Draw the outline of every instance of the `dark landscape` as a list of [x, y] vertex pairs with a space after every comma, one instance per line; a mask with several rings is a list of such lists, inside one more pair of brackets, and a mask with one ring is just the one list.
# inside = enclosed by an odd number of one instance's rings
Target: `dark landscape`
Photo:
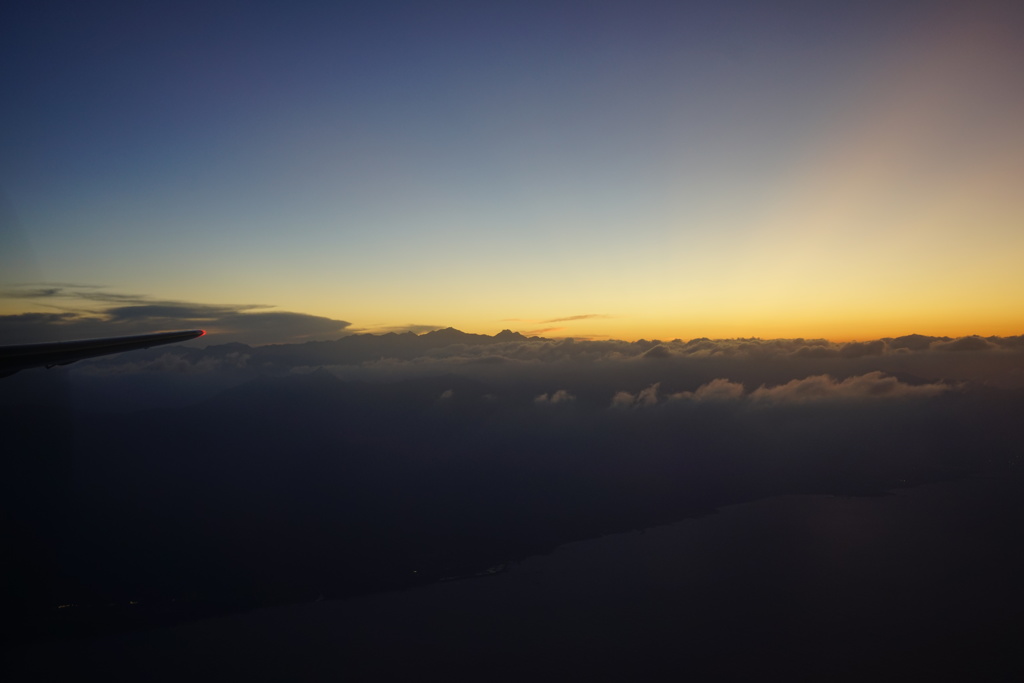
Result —
[[[28, 643], [58, 642], [152, 629], [269, 606], [332, 600], [464, 579], [485, 582], [570, 542], [644, 530], [692, 517], [699, 524], [725, 506], [777, 496], [814, 495], [872, 498], [930, 482], [978, 478], [1015, 486], [1021, 462], [1019, 415], [1024, 414], [1021, 338], [933, 338], [914, 336], [847, 344], [802, 340], [723, 340], [600, 342], [527, 338], [509, 331], [490, 337], [448, 329], [419, 335], [355, 335], [331, 342], [255, 347], [240, 345], [152, 349], [81, 363], [66, 369], [24, 371], [0, 384], [8, 467], [2, 501], [9, 534], [4, 621], [8, 655]], [[981, 626], [987, 646], [1014, 633], [1022, 602], [1007, 595], [1006, 613]], [[767, 569], [756, 589], [741, 589], [752, 619], [773, 599], [775, 577]], [[1017, 542], [999, 535], [1008, 545], [999, 572], [1024, 567]], [[1001, 507], [1000, 518], [1014, 534], [1024, 505]], [[892, 547], [882, 555], [892, 571], [903, 571]], [[882, 575], [876, 597], [889, 591]], [[601, 577], [603, 562], [586, 570]], [[966, 586], [945, 586], [954, 595]]]

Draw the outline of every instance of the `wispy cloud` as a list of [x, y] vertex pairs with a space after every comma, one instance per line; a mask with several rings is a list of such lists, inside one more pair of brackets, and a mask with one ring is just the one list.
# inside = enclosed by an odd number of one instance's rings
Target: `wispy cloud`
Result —
[[604, 319], [611, 318], [611, 315], [601, 314], [583, 314], [577, 315], [539, 321], [544, 324], [591, 319]]
[[543, 328], [540, 328], [528, 330], [524, 333], [528, 336], [541, 336], [551, 332], [555, 332], [565, 329], [562, 327], [547, 327]]

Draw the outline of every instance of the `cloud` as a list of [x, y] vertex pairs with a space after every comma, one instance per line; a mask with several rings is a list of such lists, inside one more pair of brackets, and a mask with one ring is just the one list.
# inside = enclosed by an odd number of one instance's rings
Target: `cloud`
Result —
[[335, 339], [342, 335], [349, 326], [348, 322], [320, 316], [285, 311], [249, 312], [240, 311], [224, 315], [209, 323], [210, 333], [215, 335], [218, 342], [229, 340], [239, 340], [251, 345], [272, 344], [316, 340]]
[[1004, 337], [990, 337], [986, 340], [997, 346], [1004, 348], [1024, 348], [1024, 335], [1016, 335], [1018, 336]]
[[939, 338], [925, 336], [917, 334], [912, 334], [886, 340], [890, 348], [895, 349], [908, 349], [914, 351], [919, 351], [927, 349], [931, 344]]
[[651, 407], [657, 405], [659, 401], [659, 391], [660, 383], [655, 383], [640, 391], [634, 395], [628, 392], [624, 391], [617, 392], [612, 399], [611, 407], [617, 409]]
[[247, 308], [241, 307], [213, 306], [193, 304], [141, 304], [109, 308], [105, 312], [111, 322], [162, 319], [168, 319], [194, 321], [199, 322], [215, 320], [225, 315], [232, 315]]
[[794, 351], [792, 355], [803, 358], [815, 358], [819, 359], [836, 357], [840, 355], [840, 350], [826, 346], [814, 345], [816, 346], [803, 346]]
[[671, 394], [664, 397], [659, 396], [660, 383], [655, 383], [635, 394], [625, 391], [619, 391], [612, 397], [612, 408], [645, 408], [676, 401], [689, 401], [693, 402], [749, 400], [755, 402], [792, 403], [837, 399], [921, 398], [935, 396], [949, 390], [951, 385], [940, 383], [916, 385], [907, 383], [878, 371], [837, 380], [827, 375], [815, 375], [769, 387], [764, 385], [749, 393], [745, 393], [743, 384], [723, 378], [717, 378], [693, 390]]
[[969, 336], [950, 341], [940, 341], [933, 344], [931, 348], [941, 351], [951, 351], [955, 352], [970, 351], [981, 351], [995, 348], [993, 344], [982, 338], [977, 336]]
[[839, 355], [846, 358], [856, 358], [865, 356], [880, 355], [884, 353], [886, 349], [886, 345], [884, 341], [880, 340], [876, 340], [871, 342], [851, 342], [844, 345], [839, 349]]
[[69, 312], [54, 313], [40, 312], [30, 312], [10, 315], [0, 315], [0, 343], [7, 345], [27, 344], [68, 339], [87, 338], [117, 335], [109, 330], [104, 334], [102, 330], [106, 324], [103, 318]]
[[561, 331], [566, 328], [562, 327], [546, 327], [544, 328], [539, 328], [527, 330], [525, 334], [529, 336], [542, 336], [549, 333]]
[[672, 400], [689, 399], [699, 401], [718, 401], [740, 399], [744, 393], [744, 388], [742, 384], [722, 378], [718, 378], [701, 386], [693, 392], [684, 392], [670, 396]]
[[543, 324], [546, 324], [572, 321], [588, 319], [604, 319], [612, 317], [604, 314], [583, 314], [581, 315], [577, 315], [539, 321]]
[[217, 373], [245, 370], [252, 355], [241, 350], [217, 356], [199, 355], [189, 356], [177, 350], [165, 352], [153, 358], [146, 357], [136, 360], [138, 354], [128, 356], [121, 362], [98, 362], [82, 364], [76, 368], [76, 372], [82, 376], [96, 378], [140, 373], [174, 375], [193, 375]]
[[105, 286], [77, 283], [41, 282], [15, 284], [5, 287], [0, 293], [0, 297], [25, 299], [53, 297], [67, 295], [71, 295], [105, 289]]
[[[205, 328], [209, 334], [192, 348], [239, 340], [252, 346], [247, 367], [255, 371], [289, 373], [295, 368], [326, 368], [339, 378], [372, 382], [388, 382], [450, 374], [500, 383], [514, 379], [529, 387], [528, 401], [557, 385], [583, 401], [605, 407], [619, 389], [630, 395], [616, 401], [633, 405], [641, 389], [660, 382], [664, 396], [700, 401], [735, 396], [739, 386], [764, 388], [759, 397], [795, 397], [799, 388], [778, 389], [790, 382], [820, 376], [843, 379], [879, 372], [912, 386], [941, 382], [952, 384], [966, 382], [1005, 388], [1024, 386], [1024, 337], [966, 337], [959, 339], [914, 335], [840, 344], [821, 339], [714, 339], [626, 341], [531, 337], [508, 331], [493, 335], [467, 334], [448, 328], [422, 333], [356, 334], [346, 321], [249, 305], [220, 305], [145, 298], [66, 285], [38, 285], [22, 288], [42, 301], [74, 301], [72, 294], [81, 293], [78, 309], [0, 316], [0, 339], [11, 344], [64, 339], [112, 336], [172, 329]], [[143, 361], [137, 354], [98, 361], [108, 365]], [[104, 296], [108, 305], [88, 312], [81, 302]], [[833, 391], [819, 390], [822, 396], [850, 395], [851, 384]], [[809, 384], [800, 390], [810, 393], [815, 386]], [[709, 385], [716, 380], [735, 384]], [[331, 340], [316, 344], [290, 343]], [[60, 296], [47, 292], [60, 289]]]
[[62, 286], [48, 286], [50, 287], [27, 288], [16, 290], [8, 290], [3, 293], [7, 296], [16, 295], [20, 298], [27, 298], [31, 299], [38, 298], [47, 298], [56, 296], [60, 294], [62, 290]]
[[541, 405], [550, 405], [570, 403], [575, 401], [576, 397], [565, 390], [558, 390], [549, 394], [545, 393], [538, 396], [534, 399], [534, 403]]
[[795, 379], [785, 384], [773, 387], [760, 387], [749, 394], [752, 400], [798, 402], [825, 399], [863, 399], [917, 397], [934, 396], [950, 389], [949, 385], [939, 383], [919, 385], [911, 385], [879, 371], [874, 371], [862, 375], [851, 377], [838, 381], [827, 375], [818, 375], [800, 379]]
[[0, 316], [0, 320], [5, 321], [13, 327], [20, 325], [57, 325], [69, 323], [79, 319], [74, 313], [51, 313], [35, 312], [33, 313], [26, 313]]
[[[256, 304], [240, 305], [205, 304], [167, 300], [153, 300], [138, 295], [104, 291], [100, 288], [77, 285], [28, 285], [7, 291], [12, 298], [58, 302], [47, 306], [63, 309], [61, 313], [25, 313], [0, 317], [0, 338], [11, 344], [67, 339], [130, 335], [176, 329], [200, 328], [208, 330], [203, 343], [214, 344], [238, 341], [253, 345], [275, 344], [339, 338], [351, 324], [346, 321], [295, 312], [266, 310], [268, 306]], [[94, 303], [113, 304], [95, 309]]]
[[649, 359], [661, 359], [670, 358], [672, 355], [670, 351], [664, 346], [659, 344], [659, 345], [653, 347], [643, 353], [641, 357]]

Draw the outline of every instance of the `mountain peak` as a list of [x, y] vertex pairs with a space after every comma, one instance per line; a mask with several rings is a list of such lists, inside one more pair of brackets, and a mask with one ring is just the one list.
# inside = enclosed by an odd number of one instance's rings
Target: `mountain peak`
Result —
[[420, 336], [424, 337], [439, 338], [459, 338], [469, 336], [465, 333], [452, 327], [445, 328], [427, 332]]
[[504, 329], [493, 337], [496, 341], [524, 341], [528, 338], [518, 332], [514, 332], [508, 329]]

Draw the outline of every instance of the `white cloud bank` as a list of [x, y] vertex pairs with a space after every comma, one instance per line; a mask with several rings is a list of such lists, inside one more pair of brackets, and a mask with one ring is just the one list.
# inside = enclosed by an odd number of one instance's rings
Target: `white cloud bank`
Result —
[[888, 398], [920, 398], [934, 396], [949, 390], [951, 385], [941, 382], [926, 384], [909, 384], [878, 370], [839, 380], [826, 374], [810, 376], [770, 387], [763, 385], [752, 391], [746, 393], [743, 384], [720, 377], [702, 385], [694, 391], [680, 392], [663, 397], [659, 396], [660, 383], [655, 383], [635, 394], [624, 391], [617, 392], [612, 399], [611, 407], [617, 409], [650, 407], [672, 401], [693, 401], [698, 402], [748, 400], [754, 402], [790, 403], [833, 399], [840, 400], [868, 400]]

